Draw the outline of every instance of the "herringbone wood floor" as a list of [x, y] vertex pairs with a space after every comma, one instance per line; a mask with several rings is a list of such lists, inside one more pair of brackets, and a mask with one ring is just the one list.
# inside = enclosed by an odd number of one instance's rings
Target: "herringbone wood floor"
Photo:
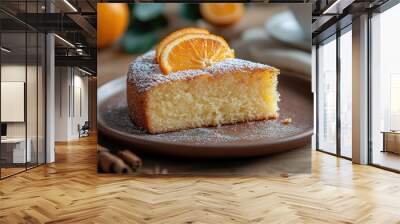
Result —
[[80, 141], [57, 145], [57, 163], [40, 167], [10, 178], [0, 181], [0, 223], [173, 223], [375, 223], [400, 223], [400, 175], [367, 166], [353, 165], [348, 161], [318, 152], [313, 152], [313, 174], [254, 178], [159, 177], [155, 178], [102, 175], [96, 174], [96, 139], [92, 137]]

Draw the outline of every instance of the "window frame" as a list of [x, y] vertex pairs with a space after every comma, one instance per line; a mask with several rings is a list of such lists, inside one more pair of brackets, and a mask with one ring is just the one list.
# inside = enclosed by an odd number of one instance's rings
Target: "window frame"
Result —
[[[350, 23], [345, 26], [326, 38], [320, 41], [316, 45], [316, 72], [316, 122], [315, 126], [316, 132], [316, 151], [322, 152], [328, 154], [349, 160], [353, 158], [342, 155], [341, 150], [341, 121], [340, 114], [341, 110], [340, 106], [341, 102], [340, 91], [341, 74], [340, 59], [341, 61], [340, 52], [340, 37], [346, 33], [352, 31], [352, 23]], [[325, 150], [320, 148], [319, 139], [319, 130], [318, 126], [320, 120], [319, 115], [319, 95], [320, 91], [319, 80], [320, 75], [319, 72], [320, 65], [319, 64], [319, 49], [321, 44], [325, 44], [331, 41], [336, 41], [336, 62], [335, 60], [336, 68], [336, 153], [329, 152]]]
[[[24, 135], [25, 143], [25, 164], [24, 169], [5, 176], [3, 176], [1, 165], [0, 168], [0, 180], [2, 180], [27, 171], [34, 168], [38, 167], [47, 163], [47, 109], [46, 111], [47, 105], [47, 58], [47, 32], [44, 32], [33, 27], [15, 17], [11, 16], [12, 19], [23, 24], [24, 29], [12, 32], [11, 33], [18, 33], [25, 34], [25, 80], [24, 107], [25, 137]], [[35, 163], [28, 166], [27, 157], [28, 130], [27, 101], [27, 86], [28, 78], [27, 80], [28, 70], [28, 33], [36, 34], [36, 61], [35, 59], [36, 67], [36, 90], [34, 94], [36, 95], [36, 136], [31, 137], [36, 139], [38, 144], [39, 132], [39, 116], [40, 116], [38, 112], [39, 108], [39, 86], [38, 77], [39, 73], [38, 69], [39, 63], [39, 52], [44, 55], [40, 55], [45, 64], [42, 64], [42, 79], [44, 91], [41, 96], [45, 97], [42, 99], [44, 111], [43, 118], [45, 120], [41, 120], [44, 126], [42, 152], [45, 152], [41, 156], [44, 162], [39, 162], [39, 144], [36, 145], [36, 159]], [[2, 79], [1, 71], [3, 59], [0, 52], [0, 83]], [[0, 47], [2, 44], [2, 37], [1, 39], [3, 33], [9, 33], [11, 32], [5, 31], [0, 29]], [[4, 9], [0, 7], [0, 11], [8, 15], [12, 15]], [[39, 36], [43, 37], [40, 39], [43, 49], [39, 50]], [[38, 14], [38, 7], [39, 1], [34, 1], [36, 4], [36, 10]], [[27, 14], [27, 4], [25, 4], [25, 11]], [[1, 157], [1, 149], [2, 147], [0, 143], [0, 159]], [[22, 2], [26, 3], [29, 1], [24, 1]], [[2, 123], [0, 118], [0, 124]], [[47, 6], [46, 11], [47, 13]], [[1, 29], [1, 22], [0, 27]], [[1, 84], [0, 89], [1, 91]], [[0, 109], [1, 111], [1, 104]]]
[[368, 120], [368, 150], [367, 155], [368, 165], [379, 168], [385, 170], [397, 173], [400, 173], [400, 170], [381, 165], [373, 162], [373, 142], [372, 121], [373, 117], [372, 108], [372, 96], [373, 92], [372, 83], [372, 75], [373, 77], [372, 70], [373, 72], [372, 63], [372, 53], [373, 55], [372, 46], [373, 37], [372, 32], [372, 20], [375, 14], [379, 14], [383, 13], [388, 10], [397, 5], [400, 4], [400, 0], [389, 0], [377, 7], [368, 11], [368, 33], [367, 37], [368, 41], [368, 66], [367, 70], [368, 84], [368, 108], [367, 112]]

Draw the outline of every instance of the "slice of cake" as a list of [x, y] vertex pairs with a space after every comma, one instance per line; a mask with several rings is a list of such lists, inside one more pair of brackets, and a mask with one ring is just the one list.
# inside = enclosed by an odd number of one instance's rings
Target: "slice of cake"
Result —
[[278, 118], [278, 103], [279, 95], [277, 91], [277, 80], [278, 70], [269, 66], [238, 59], [227, 59], [216, 63], [205, 69], [179, 71], [166, 76], [161, 71], [155, 60], [155, 51], [152, 51], [138, 58], [130, 65], [127, 82], [127, 97], [130, 116], [135, 124], [146, 129], [151, 133], [159, 133], [199, 127], [215, 126], [240, 122], [270, 119]]
[[279, 96], [277, 89], [279, 70], [270, 66], [234, 58], [233, 52], [222, 38], [214, 35], [201, 33], [193, 34], [187, 34], [188, 28], [181, 37], [174, 32], [175, 37], [162, 47], [157, 48], [157, 52], [151, 51], [133, 61], [129, 68], [127, 82], [127, 99], [129, 110], [129, 114], [134, 123], [154, 134], [192, 128], [214, 126], [249, 121], [272, 119], [278, 118], [278, 104]]

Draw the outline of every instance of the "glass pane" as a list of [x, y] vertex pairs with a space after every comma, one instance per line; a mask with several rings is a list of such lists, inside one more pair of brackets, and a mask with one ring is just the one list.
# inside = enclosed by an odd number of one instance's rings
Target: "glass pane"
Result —
[[42, 164], [45, 163], [45, 68], [44, 70], [45, 62], [45, 56], [46, 58], [45, 49], [45, 35], [39, 32], [38, 39], [38, 75], [37, 79], [38, 83], [38, 136], [37, 144], [38, 150], [38, 164]]
[[398, 21], [400, 21], [400, 5], [396, 5], [390, 9], [380, 14], [375, 15], [372, 19], [372, 78], [371, 83], [372, 91], [371, 110], [372, 130], [372, 163], [393, 169], [400, 170], [400, 105], [399, 101], [400, 91], [400, 64], [398, 60], [398, 52], [400, 52], [400, 34], [397, 29], [393, 29], [393, 27], [398, 27]]
[[[35, 166], [39, 163], [44, 163], [45, 159], [45, 77], [44, 73], [45, 55], [45, 36], [31, 29], [22, 22], [1, 12], [0, 17], [4, 23], [0, 23], [0, 37], [2, 49], [1, 52], [2, 57], [0, 62], [1, 68], [2, 105], [0, 109], [2, 113], [2, 142], [0, 145], [0, 162], [2, 177], [22, 171], [27, 167], [31, 167]], [[19, 16], [21, 20], [28, 19], [36, 19], [39, 17], [24, 17], [25, 13], [43, 13], [45, 9], [45, 0], [34, 1], [0, 1], [0, 7]]]
[[340, 38], [340, 70], [341, 68], [340, 76], [341, 74], [340, 83], [340, 109], [341, 131], [341, 155], [347, 157], [352, 158], [352, 34], [351, 30], [343, 34]]
[[[27, 106], [27, 139], [28, 147], [27, 149], [31, 151], [30, 156], [31, 156], [30, 160], [27, 164], [28, 168], [33, 167], [37, 165], [38, 155], [38, 143], [37, 139], [38, 125], [38, 91], [38, 76], [38, 66], [37, 68], [38, 60], [38, 36], [36, 31], [28, 29], [27, 32], [27, 96], [26, 102]], [[27, 2], [26, 13], [38, 13], [38, 5], [36, 1], [32, 2]], [[37, 17], [34, 17], [30, 20], [37, 20]], [[35, 23], [38, 21], [33, 21], [31, 22]]]
[[29, 160], [28, 161], [28, 168], [33, 167], [37, 165], [37, 159], [38, 155], [37, 152], [38, 148], [37, 139], [38, 126], [37, 122], [38, 108], [37, 106], [38, 102], [37, 87], [38, 79], [37, 75], [38, 71], [37, 65], [38, 61], [37, 50], [38, 40], [36, 32], [28, 32], [27, 35], [27, 60], [28, 58], [27, 67], [27, 83], [26, 81], [27, 91], [26, 99], [27, 107], [27, 139], [28, 147], [27, 149], [31, 151]]
[[318, 49], [318, 120], [319, 118], [318, 127], [318, 149], [332, 153], [336, 153], [336, 39], [323, 45], [320, 45]]
[[1, 45], [5, 50], [1, 50], [2, 57], [1, 58], [1, 119], [3, 132], [1, 141], [2, 177], [8, 176], [21, 171], [25, 170], [26, 161], [30, 159], [30, 150], [26, 151], [26, 131], [25, 108], [26, 74], [26, 32], [3, 32], [1, 35]]

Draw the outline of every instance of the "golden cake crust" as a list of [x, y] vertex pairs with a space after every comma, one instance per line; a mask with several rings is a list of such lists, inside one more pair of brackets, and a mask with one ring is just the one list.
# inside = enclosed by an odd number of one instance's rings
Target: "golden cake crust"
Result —
[[132, 120], [135, 124], [148, 130], [150, 131], [151, 127], [149, 124], [149, 120], [147, 115], [146, 117], [147, 99], [147, 92], [139, 92], [136, 87], [136, 85], [130, 82], [127, 82], [127, 96], [128, 94], [127, 100], [129, 111], [129, 115]]

